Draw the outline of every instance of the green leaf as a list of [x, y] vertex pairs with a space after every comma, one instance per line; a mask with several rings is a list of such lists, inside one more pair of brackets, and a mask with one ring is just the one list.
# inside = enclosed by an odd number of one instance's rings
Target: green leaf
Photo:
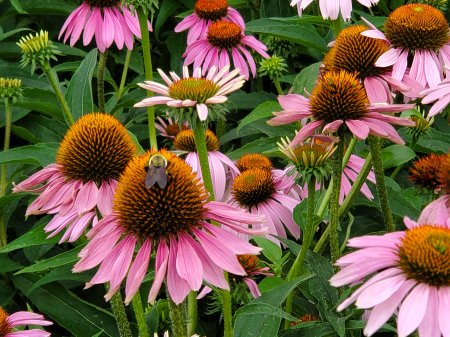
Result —
[[334, 336], [334, 330], [331, 324], [327, 322], [304, 322], [288, 330], [281, 332], [280, 337], [317, 337]]
[[282, 109], [278, 102], [272, 101], [267, 101], [260, 104], [251, 112], [244, 118], [240, 121], [237, 131], [238, 133], [245, 126], [265, 118], [273, 117], [273, 112], [282, 110]]
[[13, 6], [16, 11], [20, 14], [29, 14], [25, 11], [24, 11], [19, 1], [20, 0], [10, 0], [11, 5]]
[[38, 221], [36, 226], [32, 229], [25, 233], [25, 234], [9, 243], [1, 249], [0, 248], [0, 253], [7, 253], [19, 249], [27, 247], [38, 246], [46, 244], [57, 243], [62, 235], [58, 235], [52, 238], [47, 239], [48, 233], [44, 233], [44, 228], [50, 220], [51, 218], [50, 216], [46, 216]]
[[55, 161], [55, 155], [59, 145], [58, 143], [40, 143], [42, 144], [31, 145], [19, 147], [14, 148], [6, 151], [0, 152], [0, 163], [10, 163], [14, 162], [18, 163], [35, 164], [39, 165], [43, 167]]
[[255, 304], [249, 304], [239, 309], [235, 312], [235, 317], [250, 316], [249, 319], [252, 319], [254, 315], [263, 315], [272, 316], [291, 321], [296, 321], [299, 319], [288, 314], [279, 308], [275, 306], [269, 304], [263, 303], [257, 303]]
[[302, 45], [318, 51], [325, 54], [328, 50], [326, 42], [315, 30], [304, 25], [288, 23], [274, 19], [265, 18], [246, 23], [246, 32], [255, 33], [261, 33], [285, 39]]
[[277, 98], [275, 94], [264, 92], [257, 92], [247, 93], [241, 90], [235, 92], [230, 95], [228, 100], [226, 104], [226, 108], [232, 112], [239, 109], [253, 109], [257, 106], [267, 101], [276, 101]]
[[[0, 41], [1, 41], [7, 38], [16, 34], [17, 33], [25, 31], [32, 31], [31, 29], [27, 28], [19, 28], [12, 30], [5, 33], [1, 33], [0, 36]], [[10, 1], [14, 1], [16, 0], [12, 0]]]
[[73, 281], [86, 282], [93, 277], [94, 271], [85, 272], [81, 273], [72, 273], [72, 265], [66, 265], [56, 268], [52, 269], [51, 271], [44, 276], [40, 278], [37, 282], [33, 284], [32, 288], [29, 289], [27, 293], [29, 293], [40, 287], [53, 282], [67, 281], [68, 280]]
[[301, 70], [294, 80], [293, 87], [293, 92], [297, 94], [304, 95], [308, 93], [311, 93], [316, 84], [316, 79], [317, 81], [320, 66], [323, 62], [318, 62], [312, 64]]
[[280, 140], [277, 136], [277, 138], [270, 137], [272, 138], [266, 138], [258, 139], [244, 145], [238, 149], [231, 152], [227, 154], [231, 160], [235, 160], [239, 159], [243, 155], [249, 153], [261, 153], [263, 154], [272, 150], [276, 147], [276, 142]]
[[13, 277], [13, 281], [16, 287], [43, 313], [49, 318], [68, 330], [74, 337], [83, 337], [95, 335], [100, 331], [103, 332], [102, 336], [107, 336], [114, 337], [119, 336], [113, 315], [107, 311], [97, 306], [91, 304], [83, 300], [57, 283], [52, 283], [51, 285], [40, 287], [38, 291], [28, 292], [37, 278], [31, 275], [22, 275]]
[[94, 49], [88, 53], [78, 69], [73, 75], [67, 89], [66, 98], [74, 118], [76, 120], [85, 114], [93, 112], [94, 110], [92, 87], [92, 78], [97, 62], [97, 58], [98, 50]]
[[18, 270], [22, 268], [22, 266], [18, 263], [10, 259], [9, 259], [7, 255], [0, 255], [0, 274], [2, 274]]
[[42, 261], [38, 262], [33, 265], [27, 267], [17, 272], [15, 275], [27, 273], [32, 273], [39, 272], [58, 267], [66, 265], [71, 264], [79, 260], [78, 254], [85, 245], [81, 245], [71, 250]]
[[180, 2], [176, 0], [164, 0], [161, 4], [156, 21], [154, 27], [154, 32], [155, 36], [159, 39], [159, 33], [161, 28], [168, 18], [172, 17], [177, 9], [180, 7]]
[[275, 263], [279, 261], [282, 257], [282, 253], [281, 249], [278, 245], [271, 241], [265, 238], [261, 237], [254, 237], [253, 239], [257, 244], [257, 245], [263, 249], [262, 253], [272, 262]]
[[383, 167], [386, 169], [399, 166], [409, 161], [415, 157], [415, 152], [408, 147], [404, 145], [395, 144], [382, 149], [382, 155]]

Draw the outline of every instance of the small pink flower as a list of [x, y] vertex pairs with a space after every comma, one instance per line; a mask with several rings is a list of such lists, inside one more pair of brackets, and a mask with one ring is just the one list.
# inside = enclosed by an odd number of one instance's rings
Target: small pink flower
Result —
[[188, 45], [203, 37], [206, 35], [208, 28], [212, 23], [219, 20], [223, 20], [233, 22], [241, 27], [242, 30], [245, 30], [245, 24], [243, 19], [237, 10], [229, 6], [227, 0], [216, 0], [212, 1], [208, 0], [197, 0], [195, 6], [194, 13], [184, 18], [175, 28], [175, 32], [180, 32], [188, 30], [187, 41]]
[[[207, 129], [206, 134], [206, 141], [208, 153], [208, 158], [213, 186], [214, 194], [214, 200], [223, 201], [227, 198], [229, 190], [229, 186], [228, 182], [238, 175], [239, 171], [235, 164], [224, 154], [219, 151], [220, 147], [219, 140], [215, 134], [211, 131]], [[176, 151], [182, 154], [186, 154], [184, 159], [186, 163], [188, 163], [196, 173], [199, 180], [203, 182], [203, 177], [201, 172], [200, 161], [197, 151], [193, 131], [191, 130], [184, 130], [179, 132], [175, 139], [173, 144]]]
[[118, 178], [128, 162], [136, 152], [134, 143], [121, 123], [110, 115], [97, 113], [84, 115], [70, 128], [60, 146], [55, 163], [44, 168], [22, 182], [14, 186], [13, 193], [26, 192], [35, 193], [40, 195], [27, 207], [26, 216], [34, 214], [54, 214], [53, 218], [44, 229], [52, 237], [66, 229], [60, 241], [75, 242], [89, 225], [97, 222], [97, 209], [104, 217], [112, 212], [112, 201]]
[[269, 125], [280, 125], [298, 121], [304, 118], [311, 118], [310, 122], [303, 126], [292, 141], [292, 146], [298, 145], [317, 131], [324, 133], [335, 133], [341, 128], [346, 132], [353, 134], [357, 139], [366, 139], [369, 134], [387, 139], [399, 144], [405, 144], [391, 124], [406, 126], [415, 126], [414, 122], [408, 119], [391, 116], [383, 113], [390, 113], [403, 111], [411, 108], [415, 105], [401, 104], [389, 104], [385, 103], [369, 104], [364, 88], [355, 75], [344, 71], [335, 72], [331, 70], [322, 76], [312, 93], [310, 99], [294, 94], [279, 96], [279, 101], [284, 110], [273, 114], [277, 116], [269, 121]]
[[155, 128], [159, 131], [161, 136], [174, 140], [177, 135], [180, 131], [189, 129], [187, 122], [183, 122], [181, 126], [175, 121], [172, 118], [168, 117], [166, 121], [159, 116], [157, 117], [157, 121], [155, 124]]
[[196, 41], [188, 45], [183, 57], [185, 57], [184, 65], [188, 65], [193, 64], [194, 68], [203, 67], [203, 74], [214, 65], [219, 69], [231, 64], [230, 55], [235, 68], [240, 70], [246, 79], [250, 79], [249, 66], [253, 77], [256, 77], [256, 65], [254, 60], [248, 49], [249, 48], [255, 51], [265, 58], [270, 58], [266, 52], [267, 47], [262, 43], [252, 36], [246, 36], [240, 26], [233, 22], [221, 20], [213, 23], [208, 27], [207, 35]]
[[[319, 5], [321, 13], [323, 18], [326, 19], [336, 20], [340, 12], [345, 21], [347, 21], [351, 18], [352, 4], [352, 0], [319, 0]], [[292, 0], [290, 4], [292, 6], [297, 5], [298, 15], [301, 16], [303, 11], [306, 7], [312, 3], [312, 0]], [[357, 0], [360, 4], [368, 8], [378, 3], [379, 0]]]
[[370, 309], [364, 334], [371, 337], [392, 315], [397, 315], [397, 332], [400, 337], [408, 336], [417, 329], [420, 337], [441, 336], [450, 336], [450, 322], [447, 315], [450, 310], [450, 276], [449, 271], [450, 251], [449, 247], [450, 237], [449, 209], [441, 203], [434, 205], [434, 216], [430, 217], [422, 213], [417, 223], [407, 217], [403, 218], [407, 229], [383, 235], [370, 235], [349, 239], [348, 246], [358, 250], [341, 257], [336, 264], [342, 269], [329, 280], [334, 287], [357, 284], [368, 277], [337, 309], [341, 311], [356, 301], [356, 306], [361, 309]]
[[[191, 78], [187, 67], [183, 67], [183, 78], [181, 78], [173, 72], [170, 72], [172, 79], [159, 69], [157, 70], [167, 85], [162, 85], [156, 82], [151, 81], [147, 81], [137, 84], [145, 89], [159, 94], [159, 96], [155, 96], [145, 99], [133, 106], [138, 107], [143, 107], [164, 104], [173, 108], [195, 108], [198, 113], [198, 118], [202, 121], [207, 120], [210, 111], [217, 104], [221, 104], [227, 101], [226, 95], [241, 88], [245, 81], [243, 76], [239, 76], [239, 69], [228, 73], [229, 65], [226, 65], [219, 70], [214, 65], [208, 72], [206, 77], [202, 77], [202, 72], [201, 68], [196, 68]], [[187, 119], [185, 114], [174, 114], [179, 122]]]
[[37, 314], [32, 312], [22, 311], [16, 312], [10, 315], [8, 315], [0, 306], [0, 337], [48, 337], [52, 334], [43, 330], [38, 329], [34, 329], [15, 331], [15, 328], [20, 327], [31, 325], [34, 326], [48, 326], [53, 324], [52, 322], [45, 320], [43, 315]]
[[[121, 4], [120, 1], [108, 1], [84, 0], [83, 3], [70, 14], [60, 31], [59, 38], [64, 34], [64, 44], [70, 38], [70, 46], [73, 46], [79, 39], [84, 29], [83, 40], [84, 47], [89, 44], [94, 36], [98, 50], [103, 53], [115, 42], [118, 49], [122, 49], [125, 45], [127, 49], [132, 50], [133, 48], [134, 36], [141, 38], [140, 28], [138, 19], [136, 15], [132, 13], [130, 8]], [[150, 23], [148, 23], [148, 30], [152, 30]]]
[[[250, 229], [249, 225], [256, 226], [264, 221], [263, 217], [250, 214], [230, 205], [221, 202], [209, 201], [206, 191], [189, 165], [172, 153], [163, 150], [158, 153], [167, 159], [165, 170], [167, 182], [163, 189], [157, 184], [146, 188], [146, 177], [151, 173], [150, 158], [157, 153], [152, 152], [131, 160], [120, 178], [114, 200], [114, 212], [101, 220], [87, 235], [90, 241], [80, 253], [80, 260], [74, 267], [73, 272], [81, 272], [101, 265], [87, 286], [109, 282], [109, 290], [105, 297], [108, 301], [120, 288], [122, 281], [126, 278], [125, 295], [125, 302], [129, 303], [139, 289], [147, 272], [152, 250], [156, 250], [155, 267], [155, 277], [149, 293], [148, 301], [154, 303], [163, 282], [166, 281], [168, 293], [176, 304], [181, 303], [191, 290], [198, 291], [204, 281], [219, 288], [230, 289], [223, 275], [224, 270], [242, 277], [246, 274], [235, 255], [242, 254], [257, 254], [261, 250], [242, 240], [225, 228], [250, 235], [266, 233], [266, 228]], [[223, 227], [213, 225], [207, 221], [214, 221]]]
[[444, 65], [450, 63], [450, 48], [448, 23], [442, 12], [432, 6], [424, 4], [408, 4], [398, 8], [392, 12], [385, 24], [385, 34], [373, 27], [374, 29], [361, 33], [366, 36], [387, 41], [391, 45], [390, 49], [380, 56], [375, 65], [379, 67], [387, 67], [392, 66], [392, 77], [397, 80], [401, 81], [404, 75], [407, 74], [418, 82], [424, 87], [432, 87], [437, 85], [442, 81], [444, 72]]

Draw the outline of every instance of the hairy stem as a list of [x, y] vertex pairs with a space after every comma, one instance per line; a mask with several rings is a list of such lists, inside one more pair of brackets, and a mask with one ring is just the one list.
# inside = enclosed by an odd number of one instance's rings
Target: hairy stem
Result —
[[117, 325], [119, 332], [120, 337], [132, 337], [131, 329], [130, 328], [130, 324], [127, 318], [125, 308], [120, 291], [119, 289], [112, 297], [110, 302], [111, 306]]
[[[9, 149], [10, 141], [11, 130], [12, 118], [12, 99], [6, 97], [5, 102], [5, 128], [4, 143], [3, 150], [6, 151]], [[6, 246], [7, 242], [6, 214], [4, 207], [0, 211], [0, 247]], [[7, 164], [3, 163], [1, 166], [0, 187], [0, 197], [5, 196], [8, 185], [7, 178]]]
[[175, 337], [186, 337], [187, 335], [186, 329], [185, 327], [184, 316], [182, 310], [182, 306], [180, 305], [176, 305], [169, 296], [168, 301], [169, 305], [169, 309], [172, 325], [172, 336]]
[[150, 337], [146, 321], [145, 320], [145, 315], [143, 309], [141, 297], [139, 291], [135, 294], [135, 295], [132, 300], [132, 305], [135, 315], [138, 326], [139, 332], [139, 337]]
[[[141, 41], [143, 57], [145, 73], [146, 80], [153, 80], [153, 72], [151, 54], [151, 46], [149, 34], [147, 21], [147, 17], [142, 8], [136, 9], [138, 16], [141, 34]], [[147, 107], [150, 147], [156, 150], [158, 149], [156, 133], [155, 122], [155, 112], [153, 106]], [[152, 91], [147, 91], [147, 97], [153, 96]]]
[[191, 291], [188, 296], [188, 315], [187, 328], [188, 336], [191, 336], [195, 334], [198, 316], [197, 301], [196, 296], [197, 298], [197, 292]]
[[105, 105], [104, 84], [104, 75], [106, 64], [108, 49], [107, 51], [106, 49], [104, 53], [99, 52], [99, 60], [97, 70], [97, 88], [98, 104], [98, 108], [99, 112], [105, 112]]
[[214, 193], [209, 164], [208, 158], [208, 154], [207, 150], [205, 128], [202, 122], [197, 119], [196, 125], [194, 129], [194, 136], [197, 152], [199, 158], [200, 166], [204, 183], [206, 189], [210, 195], [209, 199], [214, 201]]
[[273, 78], [273, 82], [276, 88], [278, 94], [280, 95], [284, 95], [284, 93], [280, 83], [279, 80], [278, 76], [276, 76]]

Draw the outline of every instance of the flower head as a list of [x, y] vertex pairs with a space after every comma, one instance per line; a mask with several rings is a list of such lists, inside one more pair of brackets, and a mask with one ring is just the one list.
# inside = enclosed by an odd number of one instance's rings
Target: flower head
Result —
[[57, 60], [55, 55], [61, 54], [53, 44], [52, 41], [48, 39], [48, 31], [41, 30], [39, 33], [34, 34], [30, 34], [21, 38], [17, 44], [22, 50], [22, 56], [20, 65], [24, 67], [30, 63], [31, 63], [31, 72], [33, 75], [36, 65], [42, 66], [44, 64], [48, 63], [50, 59]]
[[[87, 46], [95, 35], [96, 45], [100, 52], [104, 52], [115, 42], [118, 49], [122, 49], [125, 45], [127, 49], [132, 50], [133, 44], [134, 36], [141, 38], [140, 28], [137, 16], [131, 12], [129, 7], [121, 4], [119, 0], [84, 0], [82, 4], [71, 13], [65, 22], [59, 34], [60, 39], [64, 33], [64, 44], [70, 37], [70, 46], [73, 46], [80, 38], [83, 31], [83, 46]], [[151, 26], [148, 22], [148, 28], [151, 32]]]
[[414, 162], [409, 170], [409, 179], [415, 184], [424, 188], [434, 191], [438, 189], [440, 184], [438, 177], [438, 173], [442, 165], [442, 161], [445, 157], [445, 155], [434, 154], [430, 154], [419, 159]]
[[[74, 267], [74, 272], [80, 272], [100, 265], [99, 269], [87, 286], [109, 282], [111, 287], [105, 297], [108, 301], [119, 288], [122, 282], [126, 277], [126, 303], [129, 303], [139, 288], [147, 271], [153, 248], [156, 252], [155, 267], [155, 277], [148, 298], [149, 302], [154, 302], [163, 281], [166, 280], [168, 292], [173, 301], [179, 305], [191, 290], [198, 290], [204, 280], [217, 287], [227, 289], [228, 285], [223, 276], [224, 270], [237, 275], [245, 275], [245, 271], [238, 262], [236, 254], [257, 254], [259, 249], [241, 240], [229, 231], [206, 221], [210, 220], [241, 233], [253, 234], [264, 233], [265, 229], [259, 230], [249, 229], [248, 224], [261, 224], [263, 217], [251, 215], [229, 205], [219, 202], [208, 201], [206, 190], [199, 181], [189, 165], [172, 153], [163, 150], [157, 153], [150, 152], [131, 160], [120, 179], [114, 201], [114, 212], [101, 220], [88, 234], [89, 241], [87, 245], [80, 253], [81, 260]], [[156, 154], [164, 156], [167, 162], [165, 169], [167, 184], [163, 189], [156, 184], [147, 189], [145, 182], [149, 171], [149, 160]], [[137, 256], [133, 255], [137, 247]]]
[[441, 187], [444, 192], [448, 195], [450, 195], [450, 153], [446, 153], [448, 154], [442, 155], [442, 162], [439, 169], [437, 173], [437, 177], [440, 184], [439, 187]]
[[175, 32], [180, 32], [188, 30], [187, 41], [188, 45], [203, 37], [207, 33], [209, 25], [219, 20], [223, 20], [232, 22], [238, 25], [243, 30], [245, 30], [245, 24], [243, 19], [237, 10], [229, 6], [227, 0], [197, 0], [195, 4], [194, 13], [183, 19], [175, 28]]
[[3, 99], [10, 99], [13, 101], [15, 101], [22, 96], [23, 88], [22, 90], [21, 84], [21, 80], [19, 79], [12, 79], [8, 78], [0, 77], [0, 98]]
[[250, 153], [242, 156], [236, 163], [237, 168], [238, 168], [241, 173], [247, 170], [254, 168], [259, 168], [259, 169], [271, 171], [273, 167], [272, 164], [271, 160], [267, 157], [263, 155], [256, 153]]
[[[220, 152], [220, 145], [218, 137], [210, 130], [206, 130], [205, 134], [206, 138], [206, 143], [208, 154], [208, 160], [211, 170], [211, 178], [212, 180], [215, 199], [220, 201], [225, 199], [228, 188], [228, 182], [240, 173], [235, 164], [224, 154]], [[201, 172], [199, 155], [198, 155], [193, 132], [192, 130], [182, 130], [176, 136], [173, 144], [174, 149], [182, 153], [186, 154], [185, 160], [192, 168], [194, 172], [196, 172], [198, 178], [203, 182], [203, 177]]]
[[336, 71], [341, 70], [345, 70], [350, 73], [355, 73], [357, 77], [363, 84], [370, 103], [386, 102], [384, 103], [392, 103], [392, 96], [390, 88], [400, 91], [406, 96], [411, 97], [417, 97], [422, 89], [421, 85], [405, 74], [401, 82], [392, 78], [392, 67], [376, 67], [375, 64], [378, 58], [384, 53], [389, 50], [389, 45], [386, 41], [379, 39], [374, 39], [363, 35], [362, 33], [368, 30], [367, 26], [357, 25], [348, 27], [342, 30], [337, 37], [331, 49], [325, 56], [324, 63], [326, 71], [332, 70]]
[[260, 61], [258, 72], [262, 76], [266, 75], [270, 77], [271, 79], [281, 77], [288, 70], [287, 65], [285, 59], [281, 57], [276, 55], [272, 55], [271, 57], [263, 59], [264, 60]]
[[136, 154], [136, 148], [131, 138], [121, 123], [111, 115], [97, 113], [85, 115], [79, 119], [69, 130], [65, 136], [59, 148], [56, 159], [56, 163], [46, 167], [19, 184], [14, 186], [13, 192], [29, 192], [41, 194], [28, 206], [26, 215], [35, 214], [56, 214], [44, 229], [47, 232], [51, 232], [50, 237], [55, 235], [67, 228], [60, 242], [67, 241], [71, 242], [77, 240], [90, 223], [97, 222], [96, 207], [104, 217], [112, 212], [112, 200], [117, 181], [129, 160]]
[[356, 300], [356, 307], [363, 309], [371, 309], [364, 332], [368, 336], [374, 334], [398, 309], [397, 322], [397, 331], [399, 336], [407, 336], [417, 329], [420, 337], [448, 335], [450, 328], [448, 313], [450, 308], [450, 226], [448, 210], [444, 204], [440, 204], [433, 217], [425, 217], [423, 212], [417, 223], [405, 216], [406, 230], [386, 234], [381, 236], [371, 235], [350, 239], [347, 245], [358, 250], [340, 258], [336, 263], [342, 270], [332, 277], [330, 281], [333, 286], [339, 287], [345, 285], [359, 283], [365, 278], [369, 278], [347, 299], [338, 306], [339, 311], [344, 309]]
[[231, 64], [230, 60], [230, 56], [236, 69], [240, 69], [240, 71], [245, 77], [245, 79], [249, 79], [249, 67], [254, 78], [256, 75], [256, 65], [254, 60], [247, 48], [249, 48], [255, 51], [265, 58], [270, 57], [266, 52], [267, 48], [265, 45], [252, 36], [246, 36], [242, 28], [237, 23], [221, 20], [215, 22], [208, 27], [207, 34], [200, 39], [188, 45], [183, 57], [186, 57], [184, 64], [187, 65], [193, 64], [194, 68], [202, 66], [204, 75], [211, 67], [215, 66], [220, 69]]
[[322, 133], [330, 133], [337, 132], [342, 126], [341, 133], [349, 132], [359, 139], [366, 139], [369, 134], [385, 138], [400, 144], [405, 143], [391, 124], [407, 126], [414, 126], [414, 122], [408, 119], [383, 114], [383, 112], [396, 112], [406, 110], [413, 107], [413, 105], [399, 104], [390, 105], [385, 103], [370, 104], [363, 86], [354, 74], [343, 71], [329, 71], [322, 76], [313, 91], [310, 99], [294, 94], [278, 97], [279, 101], [284, 110], [273, 114], [277, 116], [269, 121], [269, 125], [280, 125], [300, 120], [309, 116], [313, 119], [299, 131], [293, 140], [291, 145], [296, 146], [322, 127]]
[[157, 118], [158, 122], [154, 123], [157, 130], [159, 130], [161, 136], [174, 140], [177, 135], [180, 131], [189, 129], [188, 124], [185, 122], [181, 124], [181, 125], [169, 117], [166, 121], [162, 119], [162, 118], [158, 116]]
[[36, 326], [48, 326], [53, 324], [53, 323], [44, 319], [44, 316], [31, 312], [24, 311], [16, 312], [10, 315], [5, 312], [1, 306], [0, 309], [0, 337], [28, 336], [39, 337], [49, 337], [50, 333], [40, 329], [36, 329], [24, 330], [20, 332], [14, 332], [15, 328], [29, 325]]
[[[225, 112], [222, 103], [227, 101], [226, 95], [241, 88], [245, 81], [243, 76], [239, 76], [238, 69], [228, 73], [229, 65], [222, 67], [220, 71], [214, 66], [207, 73], [206, 77], [202, 77], [202, 72], [201, 68], [196, 68], [191, 77], [187, 67], [183, 67], [183, 77], [181, 78], [173, 72], [170, 73], [171, 79], [162, 71], [158, 68], [158, 72], [167, 85], [162, 85], [156, 82], [151, 81], [147, 81], [137, 84], [145, 89], [156, 93], [160, 95], [147, 98], [134, 105], [136, 107], [141, 107], [165, 104], [174, 109], [168, 110], [168, 115], [175, 118], [178, 122], [187, 121], [189, 125], [194, 127], [198, 118], [202, 121], [209, 120], [213, 121], [219, 118]], [[196, 109], [197, 113], [193, 113], [192, 108]]]
[[379, 67], [385, 67], [392, 66], [392, 77], [401, 81], [405, 73], [407, 73], [424, 87], [432, 87], [437, 85], [442, 81], [444, 70], [444, 65], [450, 62], [450, 44], [448, 23], [443, 13], [428, 4], [415, 4], [409, 4], [399, 7], [391, 13], [385, 24], [385, 35], [375, 29], [362, 33], [370, 37], [387, 40], [391, 44], [391, 48], [380, 56], [375, 65]]
[[[336, 20], [340, 13], [345, 21], [347, 21], [351, 18], [352, 4], [352, 0], [319, 0], [319, 5], [321, 13], [323, 18], [326, 19]], [[300, 17], [303, 11], [306, 7], [312, 3], [312, 0], [292, 0], [290, 4], [293, 6], [297, 6], [298, 14]], [[378, 3], [379, 0], [357, 0], [360, 4], [366, 7], [370, 7]]]

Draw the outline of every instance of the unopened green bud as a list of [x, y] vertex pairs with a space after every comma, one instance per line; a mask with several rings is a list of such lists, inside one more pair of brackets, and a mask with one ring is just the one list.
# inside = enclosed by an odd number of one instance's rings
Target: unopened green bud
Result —
[[123, 5], [128, 7], [132, 12], [136, 10], [142, 10], [143, 12], [146, 16], [151, 15], [151, 22], [152, 20], [155, 12], [159, 7], [159, 1], [157, 0], [123, 0], [122, 3]]
[[10, 99], [13, 101], [15, 101], [22, 96], [22, 92], [23, 90], [21, 86], [21, 80], [19, 79], [13, 79], [0, 77], [0, 97], [3, 99]]
[[52, 41], [48, 39], [48, 32], [42, 30], [38, 33], [34, 34], [30, 34], [21, 38], [17, 44], [21, 49], [22, 53], [21, 66], [24, 67], [30, 63], [31, 63], [31, 73], [33, 73], [37, 65], [41, 66], [49, 62], [50, 59], [57, 60], [55, 56], [61, 54], [53, 44]]
[[275, 55], [274, 55], [269, 58], [265, 59], [263, 59], [259, 64], [260, 66], [258, 70], [260, 76], [268, 75], [271, 79], [276, 78], [277, 78], [283, 75], [283, 73], [287, 72], [287, 65], [285, 61], [282, 57]]

